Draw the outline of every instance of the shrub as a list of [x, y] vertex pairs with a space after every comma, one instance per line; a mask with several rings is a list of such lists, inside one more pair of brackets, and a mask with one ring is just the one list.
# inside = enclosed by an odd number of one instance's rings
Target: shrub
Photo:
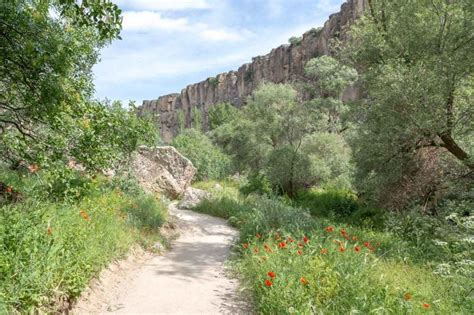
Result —
[[230, 167], [230, 158], [226, 155], [218, 148], [214, 146], [208, 137], [196, 130], [188, 129], [174, 139], [172, 144], [178, 151], [191, 160], [191, 161], [198, 171], [196, 178], [197, 180], [212, 179], [221, 179], [228, 175]]
[[302, 192], [296, 197], [295, 203], [310, 210], [313, 215], [322, 216], [333, 214], [339, 217], [349, 217], [359, 209], [359, 205], [356, 197], [353, 192], [348, 190], [329, 188], [324, 189], [312, 189], [306, 192]]
[[289, 43], [292, 45], [296, 45], [294, 46], [300, 45], [302, 41], [302, 37], [294, 37], [294, 36], [289, 38]]
[[252, 173], [248, 176], [248, 180], [245, 184], [241, 186], [239, 190], [242, 194], [247, 195], [254, 193], [262, 195], [272, 195], [272, 188], [270, 183], [267, 177], [262, 173], [256, 172], [258, 173]]

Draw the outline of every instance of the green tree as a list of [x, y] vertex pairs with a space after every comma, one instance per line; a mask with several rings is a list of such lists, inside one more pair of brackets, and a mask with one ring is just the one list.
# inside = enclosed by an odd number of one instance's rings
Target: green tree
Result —
[[231, 122], [238, 114], [239, 110], [230, 103], [222, 103], [215, 105], [210, 108], [208, 113], [209, 117], [209, 130], [213, 130], [224, 124]]

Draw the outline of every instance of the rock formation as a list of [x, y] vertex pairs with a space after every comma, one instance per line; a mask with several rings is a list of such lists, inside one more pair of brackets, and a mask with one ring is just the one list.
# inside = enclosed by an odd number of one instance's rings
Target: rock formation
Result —
[[[195, 106], [201, 111], [204, 131], [208, 126], [208, 109], [213, 105], [224, 102], [228, 102], [239, 108], [243, 105], [248, 95], [263, 81], [279, 83], [295, 81], [303, 78], [303, 70], [306, 62], [315, 57], [330, 54], [329, 47], [331, 40], [336, 39], [344, 40], [347, 35], [347, 31], [356, 18], [360, 16], [367, 6], [367, 0], [347, 0], [341, 7], [340, 13], [332, 14], [321, 29], [313, 29], [305, 33], [299, 41], [290, 45], [284, 45], [272, 50], [268, 55], [254, 57], [251, 63], [245, 64], [236, 71], [231, 71], [195, 84], [189, 85], [178, 94], [173, 94], [162, 96], [155, 100], [144, 101], [142, 106], [138, 108], [138, 115], [144, 115], [149, 112], [155, 117], [163, 140], [168, 143], [178, 133], [178, 110], [184, 113], [184, 127], [189, 128], [192, 123], [192, 110]], [[344, 98], [357, 98], [357, 89], [347, 89]]]
[[172, 198], [176, 198], [182, 195], [191, 183], [194, 177], [196, 170], [191, 161], [183, 156], [173, 147], [168, 146], [151, 148], [144, 146], [140, 146], [132, 161], [132, 169], [140, 184], [146, 191], [162, 193]]

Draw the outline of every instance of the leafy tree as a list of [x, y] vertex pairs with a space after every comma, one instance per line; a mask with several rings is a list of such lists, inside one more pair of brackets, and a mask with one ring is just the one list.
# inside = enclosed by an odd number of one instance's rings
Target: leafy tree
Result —
[[209, 117], [209, 130], [213, 130], [224, 124], [231, 122], [238, 114], [239, 110], [230, 103], [222, 103], [215, 105], [210, 108], [208, 113]]
[[367, 105], [362, 108], [365, 119], [359, 138], [361, 156], [360, 165], [364, 174], [380, 173], [380, 167], [395, 165], [426, 148], [437, 148], [451, 155], [472, 171], [474, 167], [473, 154], [474, 111], [473, 98], [474, 38], [471, 33], [474, 28], [474, 2], [469, 0], [443, 1], [445, 0], [396, 2], [386, 0], [370, 1], [368, 11], [351, 31], [353, 40], [344, 52], [361, 70], [366, 88], [368, 92]]

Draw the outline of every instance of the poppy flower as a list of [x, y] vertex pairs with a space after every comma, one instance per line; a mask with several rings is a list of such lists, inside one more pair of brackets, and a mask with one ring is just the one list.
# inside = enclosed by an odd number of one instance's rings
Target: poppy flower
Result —
[[302, 243], [298, 243], [298, 247], [301, 248], [305, 247], [304, 246]]
[[278, 246], [279, 246], [280, 249], [285, 249], [287, 246], [286, 242], [282, 241], [283, 242], [280, 242]]
[[261, 238], [261, 234], [257, 233], [256, 236], [257, 239], [260, 239]]
[[83, 218], [84, 219], [87, 221], [91, 220], [90, 219], [89, 215], [83, 210], [80, 210], [80, 214]]
[[303, 285], [308, 285], [309, 283], [309, 282], [306, 278], [302, 277], [301, 276], [300, 281]]
[[270, 253], [272, 252], [272, 249], [266, 244], [264, 244], [265, 251], [266, 251]]
[[406, 301], [410, 301], [412, 298], [412, 294], [408, 293], [405, 293], [403, 297], [404, 300]]
[[254, 247], [253, 251], [255, 252], [253, 253], [259, 253], [259, 248], [258, 247]]
[[10, 186], [9, 185], [6, 189], [7, 194], [8, 193], [12, 193], [13, 192], [13, 188]]
[[345, 248], [341, 245], [339, 248], [339, 250], [340, 252], [344, 252], [345, 250]]
[[320, 253], [323, 254], [327, 254], [328, 253], [328, 249], [324, 248], [322, 249], [321, 249]]
[[303, 238], [304, 243], [306, 244], [310, 241], [308, 237], [305, 235]]
[[271, 279], [272, 277], [272, 279], [276, 277], [276, 273], [272, 271], [268, 271], [270, 272], [267, 272], [267, 274]]
[[272, 281], [268, 280], [265, 280], [265, 285], [268, 287], [272, 286], [273, 282], [272, 284]]
[[357, 241], [359, 239], [355, 236], [353, 236], [352, 239], [353, 241]]
[[303, 253], [303, 251], [302, 250], [298, 250], [297, 253], [298, 255], [302, 255]]
[[244, 249], [248, 249], [249, 245], [248, 243], [243, 243], [242, 245]]
[[422, 305], [424, 309], [429, 309], [430, 308], [430, 304], [426, 303], [423, 303]]
[[288, 242], [292, 243], [293, 241], [294, 243], [294, 239], [292, 237], [288, 237]]
[[345, 229], [340, 229], [340, 233], [342, 237], [343, 236], [347, 235], [347, 233]]
[[361, 247], [359, 246], [355, 246], [354, 249], [356, 252], [360, 252], [361, 251]]
[[329, 226], [325, 228], [325, 231], [329, 233], [333, 232], [334, 231], [334, 227], [333, 226]]
[[369, 242], [364, 242], [364, 246], [368, 248], [371, 246]]

